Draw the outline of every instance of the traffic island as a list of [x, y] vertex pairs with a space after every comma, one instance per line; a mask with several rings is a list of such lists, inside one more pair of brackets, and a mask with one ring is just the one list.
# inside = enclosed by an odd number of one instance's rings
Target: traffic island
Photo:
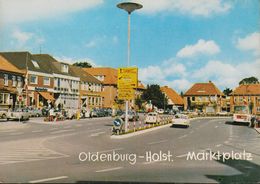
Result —
[[[113, 139], [122, 139], [131, 137], [142, 134], [156, 130], [166, 127], [170, 127], [172, 123], [172, 117], [170, 116], [163, 118], [161, 122], [156, 124], [145, 124], [145, 126], [136, 128], [135, 127], [131, 129], [127, 129], [129, 130], [126, 132], [122, 129], [120, 129], [120, 131], [116, 133], [116, 132], [112, 130], [115, 133], [110, 137]], [[120, 119], [116, 119], [114, 122], [114, 125], [119, 122], [117, 121]], [[121, 125], [124, 126], [124, 124]], [[114, 127], [113, 128], [114, 130]]]

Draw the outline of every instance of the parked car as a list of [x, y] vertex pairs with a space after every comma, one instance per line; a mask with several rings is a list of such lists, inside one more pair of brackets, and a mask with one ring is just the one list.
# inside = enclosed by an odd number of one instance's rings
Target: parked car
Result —
[[7, 110], [0, 110], [0, 119], [6, 119], [7, 117]]
[[163, 114], [164, 112], [164, 110], [162, 109], [158, 109], [157, 111], [159, 114]]
[[187, 115], [181, 114], [176, 114], [172, 120], [172, 126], [184, 126], [189, 127], [190, 125], [190, 121]]
[[220, 116], [224, 116], [229, 114], [228, 113], [227, 111], [222, 111], [215, 113]]
[[39, 117], [43, 115], [42, 110], [33, 108], [26, 108], [22, 110], [28, 112], [30, 117]]
[[[131, 121], [138, 121], [139, 119], [139, 115], [134, 111], [128, 111], [128, 120]], [[121, 119], [125, 121], [125, 116], [126, 116], [125, 112], [121, 115]]]
[[151, 112], [147, 114], [145, 118], [145, 121], [143, 122], [148, 123], [159, 123], [160, 122], [160, 118], [158, 114], [159, 113], [153, 112]]
[[29, 113], [22, 109], [17, 109], [13, 111], [8, 111], [7, 116], [7, 120], [29, 120], [30, 116]]

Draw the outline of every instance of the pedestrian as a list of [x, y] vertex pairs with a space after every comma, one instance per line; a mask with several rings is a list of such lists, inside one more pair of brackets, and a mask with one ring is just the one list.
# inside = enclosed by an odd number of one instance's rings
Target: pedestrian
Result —
[[49, 111], [49, 121], [53, 121], [54, 119], [54, 111], [53, 106]]

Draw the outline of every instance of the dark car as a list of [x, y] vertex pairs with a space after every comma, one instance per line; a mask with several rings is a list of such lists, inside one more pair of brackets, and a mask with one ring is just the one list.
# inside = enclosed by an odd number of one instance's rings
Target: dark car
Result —
[[[128, 120], [131, 121], [138, 121], [139, 119], [139, 115], [134, 111], [129, 111], [128, 114]], [[123, 113], [121, 116], [122, 120], [126, 121], [125, 120], [125, 115], [127, 114]]]

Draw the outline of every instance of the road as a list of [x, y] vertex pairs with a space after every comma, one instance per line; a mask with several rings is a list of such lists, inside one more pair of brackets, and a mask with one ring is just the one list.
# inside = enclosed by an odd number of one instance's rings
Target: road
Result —
[[[156, 182], [213, 183], [227, 183], [231, 182], [251, 183], [260, 182], [260, 177], [259, 173], [260, 167], [260, 135], [253, 129], [244, 126], [231, 124], [229, 118], [213, 119], [202, 119], [192, 120], [189, 128], [172, 127], [168, 126], [157, 130], [133, 137], [122, 139], [110, 139], [111, 132], [112, 118], [101, 118], [97, 119], [75, 120], [59, 124], [47, 124], [39, 123], [38, 119], [33, 119], [24, 124], [12, 125], [10, 129], [0, 128], [0, 182], [5, 183], [18, 183], [67, 182], [108, 181]], [[211, 160], [204, 155], [217, 152], [227, 155], [233, 153], [238, 158], [222, 161], [223, 157], [217, 157], [220, 159]], [[118, 156], [117, 160], [101, 159], [97, 160], [97, 154], [109, 157]], [[161, 153], [165, 155], [164, 160], [155, 161]], [[187, 156], [192, 153], [197, 155], [196, 159]], [[242, 154], [248, 156], [242, 159]], [[152, 155], [154, 160], [149, 160]]]

